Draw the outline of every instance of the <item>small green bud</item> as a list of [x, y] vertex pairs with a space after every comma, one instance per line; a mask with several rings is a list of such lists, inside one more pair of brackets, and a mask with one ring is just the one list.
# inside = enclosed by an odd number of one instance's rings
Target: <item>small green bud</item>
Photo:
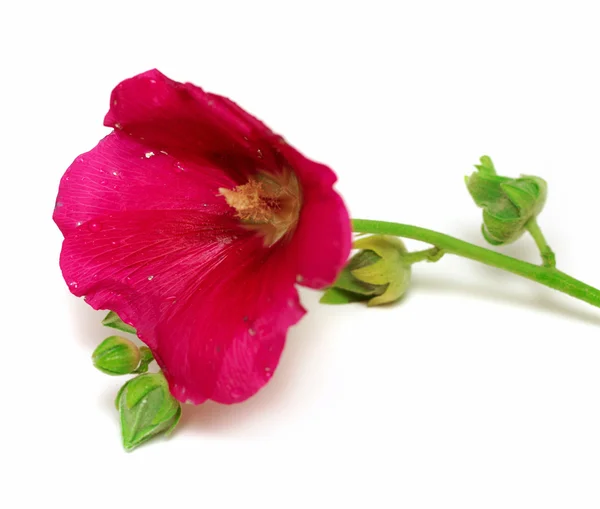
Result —
[[351, 273], [356, 279], [364, 284], [372, 285], [380, 287], [385, 286], [383, 293], [372, 298], [368, 302], [369, 307], [394, 302], [401, 298], [409, 287], [411, 276], [411, 265], [404, 260], [404, 255], [408, 252], [402, 240], [392, 236], [374, 235], [357, 240], [354, 244], [354, 248], [375, 252], [381, 259], [370, 265], [352, 269]]
[[125, 338], [117, 336], [111, 336], [103, 341], [94, 351], [92, 355], [92, 359], [95, 367], [106, 374], [113, 375], [122, 375], [131, 373], [136, 370], [140, 363], [141, 357], [140, 349], [131, 341]]
[[519, 178], [513, 178], [498, 176], [491, 160], [488, 156], [484, 156], [480, 158], [481, 165], [475, 165], [477, 171], [465, 178], [468, 190], [477, 205], [483, 209], [483, 219], [482, 232], [484, 237], [490, 244], [497, 245], [511, 243], [518, 239], [526, 230], [526, 225], [531, 219], [535, 219], [543, 209], [547, 194], [547, 183], [539, 177], [523, 175]]
[[181, 416], [181, 405], [170, 393], [167, 381], [162, 373], [146, 373], [133, 378], [124, 385], [118, 393], [116, 403], [120, 414], [123, 445], [129, 451], [156, 436], [163, 433], [168, 434], [173, 431]]
[[357, 240], [354, 244], [354, 248], [361, 250], [351, 258], [334, 283], [324, 294], [319, 302], [329, 304], [342, 304], [359, 301], [367, 301], [369, 307], [393, 302], [399, 299], [406, 291], [410, 282], [411, 269], [409, 264], [404, 260], [404, 256], [407, 252], [403, 242], [396, 237], [379, 235], [374, 235]]

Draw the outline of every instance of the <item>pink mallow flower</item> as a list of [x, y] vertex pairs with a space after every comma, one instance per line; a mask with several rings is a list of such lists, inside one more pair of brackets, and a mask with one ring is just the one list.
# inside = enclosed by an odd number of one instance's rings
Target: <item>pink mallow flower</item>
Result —
[[65, 237], [59, 262], [70, 291], [96, 309], [111, 309], [136, 329], [141, 340], [148, 345], [169, 382], [172, 394], [182, 402], [201, 403], [208, 399], [227, 404], [243, 401], [258, 391], [271, 378], [283, 350], [287, 330], [304, 315], [295, 284], [319, 289], [333, 282], [349, 255], [351, 240], [349, 215], [340, 196], [332, 189], [336, 176], [329, 168], [306, 158], [271, 130], [227, 98], [208, 93], [191, 84], [174, 82], [155, 69], [121, 82], [113, 91], [105, 125], [115, 129], [94, 148], [76, 159], [61, 180], [53, 218]]

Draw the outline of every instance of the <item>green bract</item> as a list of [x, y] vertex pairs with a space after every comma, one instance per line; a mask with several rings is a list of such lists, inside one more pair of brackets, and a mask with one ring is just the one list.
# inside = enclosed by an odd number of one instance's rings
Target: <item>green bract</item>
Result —
[[170, 433], [176, 426], [181, 415], [181, 407], [179, 403], [170, 393], [167, 381], [162, 373], [146, 373], [133, 378], [124, 385], [119, 392], [115, 403], [120, 413], [123, 444], [126, 450], [131, 450], [157, 435], [163, 433]]
[[478, 170], [465, 179], [469, 192], [477, 205], [483, 209], [483, 219], [482, 232], [484, 237], [490, 244], [497, 245], [510, 243], [518, 239], [526, 230], [526, 226], [529, 221], [536, 218], [543, 208], [545, 203], [547, 192], [547, 184], [543, 179], [533, 176], [522, 176], [516, 179], [507, 177], [498, 176], [491, 160], [487, 155], [480, 158], [481, 164], [475, 166]]
[[104, 325], [125, 332], [133, 334], [137, 333], [136, 329], [130, 325], [129, 325], [122, 321], [118, 315], [112, 311], [110, 311], [103, 320], [102, 323]]
[[368, 305], [372, 306], [394, 302], [404, 294], [410, 284], [411, 267], [404, 258], [407, 252], [403, 243], [400, 239], [390, 236], [375, 235], [356, 240], [353, 248], [361, 250], [353, 256], [339, 275], [333, 286], [326, 291], [321, 299], [321, 303], [334, 304], [342, 304], [359, 301], [367, 301]]
[[122, 375], [131, 373], [137, 369], [141, 359], [141, 354], [139, 348], [131, 341], [125, 338], [117, 336], [111, 336], [104, 340], [94, 351], [92, 355], [92, 359], [95, 367], [106, 374], [115, 375]]

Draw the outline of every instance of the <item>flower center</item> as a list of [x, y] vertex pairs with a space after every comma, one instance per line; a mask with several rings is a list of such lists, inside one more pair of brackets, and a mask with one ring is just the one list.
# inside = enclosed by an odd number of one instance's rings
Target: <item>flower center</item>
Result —
[[264, 237], [265, 245], [270, 246], [295, 229], [298, 221], [301, 205], [301, 192], [298, 180], [294, 173], [289, 170], [284, 170], [280, 175], [273, 175], [265, 173], [259, 173], [250, 177], [247, 183], [238, 186], [233, 189], [220, 188], [219, 192], [225, 199], [228, 205], [236, 210], [238, 218], [249, 228], [257, 231]]

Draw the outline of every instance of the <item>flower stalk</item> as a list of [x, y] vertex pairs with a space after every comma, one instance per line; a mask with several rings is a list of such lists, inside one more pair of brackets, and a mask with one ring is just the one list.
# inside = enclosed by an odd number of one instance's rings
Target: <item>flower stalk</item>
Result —
[[540, 252], [544, 266], [552, 268], [556, 267], [556, 260], [554, 252], [547, 243], [545, 238], [537, 222], [536, 218], [531, 218], [526, 225], [526, 228], [535, 242]]
[[[600, 290], [578, 280], [558, 270], [552, 265], [537, 265], [524, 261], [469, 243], [448, 235], [431, 230], [411, 225], [382, 221], [359, 219], [353, 219], [352, 224], [354, 233], [388, 235], [412, 239], [430, 244], [445, 254], [452, 254], [473, 260], [489, 266], [495, 267], [531, 280], [588, 303], [596, 307], [600, 307]], [[545, 262], [550, 259], [547, 250]], [[536, 241], [540, 247], [538, 240], [544, 238], [540, 235]], [[549, 249], [544, 240], [543, 245]], [[544, 250], [541, 255], [544, 259]]]

